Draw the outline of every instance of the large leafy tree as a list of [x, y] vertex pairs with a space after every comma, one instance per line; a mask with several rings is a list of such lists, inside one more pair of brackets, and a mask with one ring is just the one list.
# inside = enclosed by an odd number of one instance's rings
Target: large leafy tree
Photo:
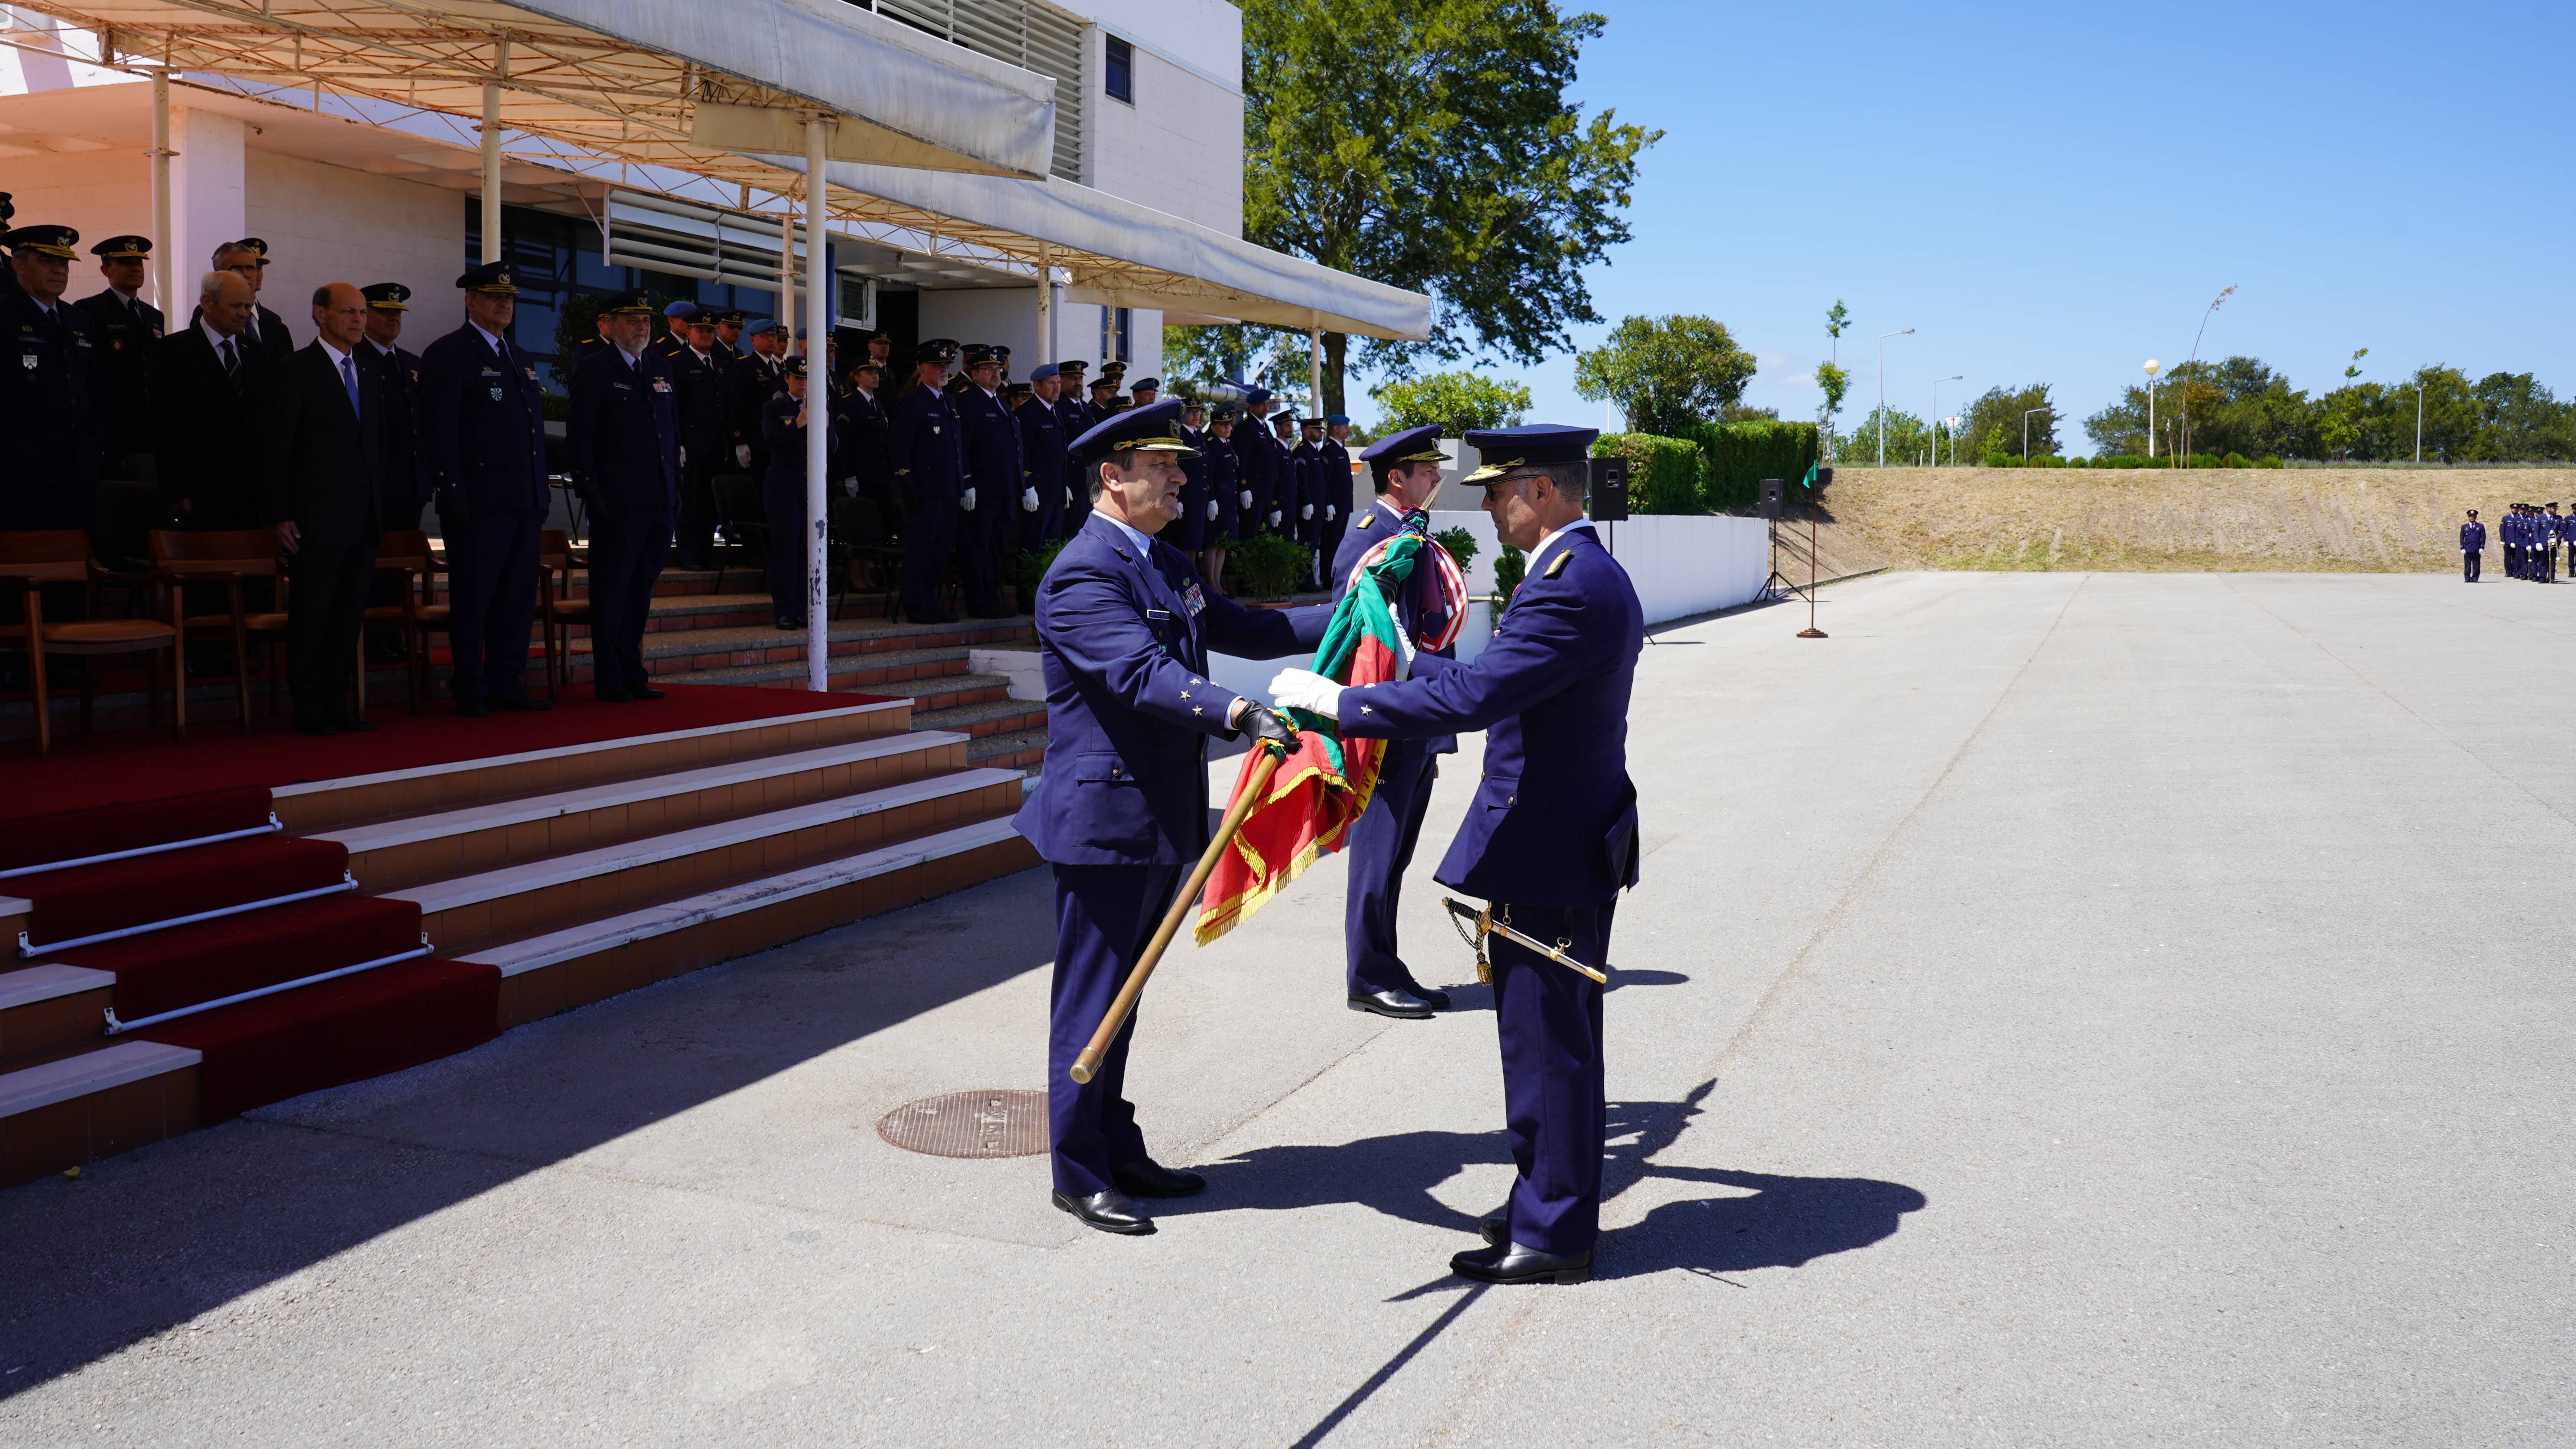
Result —
[[[1834, 447], [1839, 458], [1857, 466], [1873, 466], [1879, 454], [1879, 434], [1883, 424], [1886, 436], [1885, 456], [1890, 466], [1909, 466], [1935, 459], [1935, 436], [1931, 427], [1924, 419], [1891, 407], [1883, 413], [1876, 409], [1861, 415], [1848, 432], [1837, 435]], [[1942, 437], [1938, 461], [1947, 463], [1949, 455], [1947, 436]], [[1969, 461], [1964, 447], [1960, 451], [1961, 462]]]
[[2576, 422], [2576, 405], [2559, 402], [2547, 386], [2536, 382], [2533, 375], [2496, 372], [2480, 380], [2471, 391], [2479, 417], [2479, 426], [2462, 455], [2473, 461], [2556, 460], [2576, 456], [2576, 435], [2571, 435], [2571, 422]]
[[1529, 389], [1521, 383], [1498, 381], [1469, 372], [1443, 372], [1391, 380], [1371, 391], [1384, 411], [1377, 430], [1381, 436], [1412, 427], [1439, 425], [1447, 435], [1456, 436], [1471, 428], [1495, 428], [1521, 424], [1533, 400]]
[[1578, 355], [1575, 381], [1578, 395], [1590, 400], [1611, 399], [1625, 412], [1630, 430], [1675, 438], [1692, 424], [1726, 419], [1756, 371], [1756, 358], [1737, 344], [1723, 323], [1702, 316], [1672, 315], [1656, 318], [1624, 317], [1601, 346]]
[[[2158, 385], [2155, 412], [2159, 452], [2182, 441], [2175, 435], [2185, 415], [2179, 405], [2186, 389], [2189, 393], [2190, 449], [2201, 454], [2236, 453], [2249, 458], [2317, 455], [2320, 445], [2317, 439], [2318, 405], [2259, 359], [2239, 355], [2219, 361], [2181, 363]], [[2113, 405], [2084, 419], [2084, 430], [2103, 454], [2143, 455], [2147, 450], [2148, 397], [2144, 388], [2132, 386]]]
[[[1242, 0], [1245, 47], [1245, 231], [1250, 239], [1371, 279], [1431, 294], [1434, 335], [1425, 343], [1367, 342], [1360, 361], [1402, 375], [1424, 359], [1455, 360], [1482, 350], [1527, 364], [1570, 346], [1569, 327], [1597, 321], [1582, 272], [1630, 234], [1619, 212], [1629, 204], [1638, 152], [1662, 134], [1616, 123], [1609, 108], [1587, 119], [1566, 98], [1584, 41], [1602, 32], [1601, 15], [1561, 13], [1551, 0]], [[1349, 338], [1324, 334], [1325, 405], [1342, 412]]]
[[2027, 410], [2027, 455], [2052, 457], [2058, 453], [2058, 411], [2044, 382], [2019, 387], [1993, 387], [1976, 399], [1961, 416], [1957, 451], [1963, 462], [1999, 453], [2019, 457], [2025, 454], [2024, 414]]

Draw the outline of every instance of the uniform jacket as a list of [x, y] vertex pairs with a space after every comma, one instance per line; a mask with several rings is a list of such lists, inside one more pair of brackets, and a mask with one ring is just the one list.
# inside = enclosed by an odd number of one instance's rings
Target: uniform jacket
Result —
[[878, 397], [854, 390], [831, 405], [835, 457], [831, 468], [832, 478], [845, 482], [855, 480], [855, 495], [884, 503], [890, 474], [887, 453], [889, 421]]
[[614, 346], [595, 350], [577, 365], [572, 377], [566, 431], [570, 469], [575, 487], [595, 510], [647, 512], [675, 510], [679, 478], [677, 399], [668, 359], [647, 349], [630, 364]]
[[1327, 532], [1337, 534], [1355, 521], [1353, 514], [1371, 505], [1365, 500], [1354, 497], [1358, 492], [1351, 456], [1343, 444], [1328, 437], [1318, 448], [1318, 474], [1322, 489], [1321, 502], [1330, 505], [1337, 513], [1333, 519], [1323, 520], [1323, 509], [1319, 507], [1318, 518], [1323, 521]]
[[[84, 527], [101, 473], [101, 417], [97, 398], [96, 343], [87, 314], [67, 301], [57, 301], [49, 317], [23, 289], [0, 299], [0, 371], [0, 513], [14, 514], [35, 498], [63, 490], [81, 490], [91, 496], [77, 508]], [[23, 526], [39, 526], [31, 513]]]
[[430, 490], [419, 446], [420, 356], [397, 345], [389, 352], [364, 339], [358, 345], [357, 356], [375, 369], [385, 398], [380, 441], [382, 452], [382, 495], [390, 512], [408, 509], [402, 516], [415, 519], [419, 506], [427, 502]]
[[807, 427], [794, 421], [800, 408], [809, 408], [808, 419], [820, 414], [825, 420], [827, 461], [836, 440], [831, 426], [830, 403], [811, 392], [804, 403], [783, 392], [767, 401], [763, 410], [762, 430], [769, 452], [766, 484], [794, 483], [800, 487], [807, 481]]
[[379, 374], [352, 354], [352, 371], [358, 384], [359, 404], [354, 412], [337, 361], [319, 339], [293, 354], [271, 379], [270, 396], [270, 447], [262, 497], [261, 522], [294, 521], [306, 546], [334, 549], [380, 542], [383, 416], [384, 401]]
[[1196, 860], [1207, 839], [1206, 741], [1231, 735], [1224, 722], [1238, 695], [1206, 677], [1209, 649], [1247, 658], [1276, 658], [1314, 646], [1331, 612], [1321, 607], [1287, 611], [1246, 609], [1204, 585], [1184, 554], [1156, 539], [1146, 555], [1106, 517], [1093, 517], [1069, 539], [1040, 582], [1035, 618], [1047, 695], [1048, 740], [1042, 775], [1013, 823], [1050, 862], [1080, 865], [1172, 864]]
[[1034, 398], [1011, 413], [1019, 432], [1023, 458], [1030, 482], [1039, 494], [1041, 509], [1062, 510], [1072, 471], [1066, 449], [1069, 440], [1063, 435], [1058, 407]]
[[[1364, 507], [1343, 534], [1330, 565], [1329, 581], [1336, 604], [1348, 590], [1348, 580], [1366, 553], [1401, 528], [1402, 513], [1375, 500]], [[1447, 620], [1446, 600], [1431, 569], [1417, 567], [1411, 578], [1391, 598], [1396, 616], [1411, 640], [1419, 641], [1445, 628]], [[1455, 735], [1439, 735], [1428, 740], [1430, 753], [1446, 754], [1456, 752]], [[1441, 660], [1455, 660], [1453, 643], [1435, 652]], [[1426, 673], [1432, 666], [1416, 668], [1416, 673]]]
[[1176, 423], [1177, 436], [1195, 452], [1182, 457], [1184, 482], [1179, 494], [1181, 516], [1160, 535], [1167, 541], [1188, 553], [1203, 547], [1207, 526], [1207, 505], [1210, 500], [1210, 479], [1205, 451], [1207, 440], [1202, 432]]
[[758, 354], [745, 354], [726, 360], [718, 356], [723, 363], [728, 395], [728, 416], [733, 429], [733, 442], [754, 447], [756, 454], [765, 451], [764, 422], [767, 402], [785, 391], [784, 375], [774, 359]]
[[[1285, 511], [1282, 529], [1292, 529], [1298, 541], [1312, 545], [1320, 542], [1325, 521], [1324, 510], [1325, 503], [1321, 453], [1317, 446], [1301, 441], [1291, 452], [1293, 474], [1296, 480], [1296, 504]], [[1312, 516], [1302, 516], [1309, 510]]]
[[107, 288], [74, 304], [89, 318], [95, 345], [104, 457], [109, 464], [120, 464], [128, 455], [153, 451], [151, 383], [152, 363], [165, 322], [160, 309]]
[[[1268, 528], [1268, 514], [1280, 506], [1280, 495], [1293, 480], [1282, 478], [1285, 455], [1279, 451], [1267, 421], [1246, 416], [1235, 428], [1234, 445], [1239, 458], [1241, 490], [1252, 494], [1250, 503], [1242, 506], [1250, 513], [1249, 521], [1255, 529]], [[1293, 509], [1281, 509], [1283, 532], [1293, 516]]]
[[1443, 665], [1406, 680], [1347, 689], [1339, 701], [1339, 728], [1348, 737], [1416, 738], [1477, 729], [1488, 730], [1481, 783], [1434, 879], [1490, 901], [1537, 906], [1605, 905], [1637, 878], [1637, 797], [1625, 769], [1625, 735], [1635, 664], [1643, 643], [1641, 606], [1625, 572], [1584, 525], [1569, 527], [1530, 558], [1528, 573], [1485, 649], [1472, 665]]
[[421, 357], [420, 448], [432, 485], [450, 508], [461, 504], [473, 514], [546, 509], [549, 505], [541, 390], [532, 360], [505, 336], [497, 353], [471, 321], [431, 343]]
[[1064, 476], [1066, 493], [1065, 532], [1069, 538], [1090, 508], [1089, 486], [1082, 463], [1070, 451], [1073, 443], [1098, 422], [1086, 403], [1069, 396], [1060, 399], [1056, 407], [1065, 447]]
[[228, 375], [202, 328], [193, 325], [160, 341], [154, 363], [153, 443], [162, 498], [169, 504], [191, 503], [190, 522], [200, 528], [248, 528], [256, 525], [261, 473], [269, 444], [260, 424], [270, 366], [265, 354], [238, 337], [239, 374]]
[[955, 500], [967, 485], [961, 423], [952, 400], [938, 388], [916, 386], [905, 391], [896, 401], [889, 422], [889, 455], [896, 479], [916, 489], [922, 502]]
[[1217, 505], [1216, 517], [1205, 524], [1205, 536], [1210, 539], [1228, 539], [1235, 530], [1239, 513], [1240, 465], [1238, 455], [1230, 442], [1208, 433], [1202, 435], [1201, 447], [1208, 478], [1208, 495]]
[[731, 381], [722, 358], [711, 350], [704, 360], [684, 344], [666, 356], [674, 385], [679, 443], [702, 466], [723, 474], [739, 471], [731, 452], [736, 442]]
[[2460, 546], [2463, 552], [2474, 552], [2483, 551], [2487, 541], [2487, 531], [2481, 522], [2472, 521], [2463, 524], [2460, 529]]
[[953, 398], [962, 425], [968, 483], [978, 490], [977, 513], [1015, 516], [1021, 512], [1021, 492], [1029, 483], [1023, 458], [1020, 434], [1007, 403], [971, 383]]

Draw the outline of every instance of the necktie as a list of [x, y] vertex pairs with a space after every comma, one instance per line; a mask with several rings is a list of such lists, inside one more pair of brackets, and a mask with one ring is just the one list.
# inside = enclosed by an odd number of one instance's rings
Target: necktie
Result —
[[341, 376], [353, 416], [360, 413], [358, 381], [354, 369], [353, 358], [344, 354], [338, 362]]
[[239, 370], [239, 361], [233, 338], [225, 338], [221, 345], [222, 349], [221, 360], [228, 379], [236, 378]]

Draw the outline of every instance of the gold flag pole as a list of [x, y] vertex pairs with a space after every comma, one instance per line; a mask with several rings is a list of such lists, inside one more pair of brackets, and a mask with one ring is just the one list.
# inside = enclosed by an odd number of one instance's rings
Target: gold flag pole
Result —
[[1211, 842], [1112, 1003], [1106, 1015], [1070, 1069], [1071, 1080], [1084, 1085], [1093, 1079], [1103, 1056], [1128, 1019], [1148, 979], [1202, 891], [1215, 866], [1249, 814], [1287, 751], [1277, 741], [1263, 740], [1258, 743], [1263, 757], [1255, 766], [1251, 779], [1236, 795]]

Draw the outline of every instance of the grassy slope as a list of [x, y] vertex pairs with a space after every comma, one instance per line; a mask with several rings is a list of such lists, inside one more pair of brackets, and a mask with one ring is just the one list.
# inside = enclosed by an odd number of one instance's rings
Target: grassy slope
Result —
[[1850, 554], [1878, 556], [1895, 567], [2011, 570], [2432, 572], [2458, 568], [2456, 534], [2465, 509], [2477, 507], [2492, 530], [2507, 503], [2576, 500], [2576, 470], [2033, 470], [1840, 468], [1824, 502]]

